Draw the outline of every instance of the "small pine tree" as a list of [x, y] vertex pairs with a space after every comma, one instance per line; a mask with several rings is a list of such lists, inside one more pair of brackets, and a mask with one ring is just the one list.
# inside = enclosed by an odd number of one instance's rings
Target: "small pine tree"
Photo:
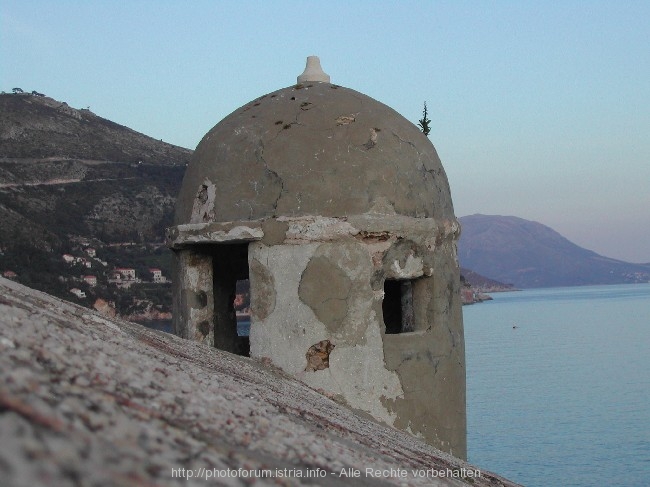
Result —
[[421, 130], [425, 136], [428, 136], [431, 130], [430, 125], [431, 120], [428, 117], [428, 113], [426, 101], [424, 102], [423, 117], [423, 118], [419, 120], [418, 126], [422, 129]]

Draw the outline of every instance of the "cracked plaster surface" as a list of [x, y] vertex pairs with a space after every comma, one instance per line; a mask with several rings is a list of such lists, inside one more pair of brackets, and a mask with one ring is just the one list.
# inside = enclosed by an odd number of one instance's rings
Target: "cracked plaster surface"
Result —
[[[188, 168], [179, 199], [176, 224], [200, 221], [206, 216], [214, 221], [239, 221], [272, 217], [309, 215], [336, 216], [368, 213], [379, 205], [391, 207], [397, 214], [418, 217], [454, 217], [447, 179], [434, 147], [416, 126], [388, 107], [358, 92], [326, 83], [317, 83], [299, 88], [295, 86], [283, 89], [260, 98], [237, 110], [214, 127], [200, 143]], [[218, 186], [213, 198], [202, 190], [207, 179]]]
[[[277, 287], [277, 301], [273, 312], [264, 319], [254, 321], [251, 327], [251, 356], [263, 358], [268, 357], [271, 362], [311, 386], [339, 396], [352, 407], [366, 412], [388, 424], [393, 424], [397, 418], [382, 402], [382, 398], [396, 399], [403, 394], [397, 373], [385, 369], [379, 319], [376, 313], [377, 297], [368, 284], [372, 271], [369, 255], [360, 244], [353, 242], [347, 245], [319, 244], [267, 247], [261, 244], [252, 244], [251, 254], [255, 260], [263, 262], [272, 275]], [[316, 342], [329, 339], [335, 347], [329, 357], [329, 368], [317, 371], [306, 371], [305, 354]], [[328, 296], [342, 292], [331, 283], [332, 275], [350, 284], [340, 298], [345, 304], [345, 308], [328, 308]], [[309, 270], [311, 262], [315, 262], [313, 274]], [[314, 286], [308, 291], [304, 291], [304, 286]], [[252, 278], [253, 293], [257, 292]], [[342, 317], [338, 316], [338, 311], [346, 314]], [[326, 275], [316, 271], [326, 270]], [[326, 307], [318, 309], [324, 302]]]
[[[297, 374], [303, 371], [306, 365], [304, 355], [307, 350], [316, 342], [330, 338], [325, 327], [317, 318], [312, 310], [298, 298], [298, 289], [301, 275], [318, 244], [308, 244], [297, 247], [291, 246], [266, 246], [260, 243], [249, 244], [249, 261], [257, 260], [266, 269], [275, 285], [275, 307], [265, 318], [253, 319], [251, 324], [250, 335], [251, 356], [263, 358], [272, 358], [273, 363], [288, 373]], [[264, 292], [255, 274], [251, 276], [251, 292], [253, 296]], [[252, 310], [254, 318], [258, 318], [256, 308]]]
[[197, 223], [213, 221], [215, 216], [214, 214], [214, 210], [216, 194], [216, 185], [207, 179], [205, 179], [201, 185], [200, 185], [195, 198], [192, 210], [191, 219], [191, 223]]
[[[253, 321], [251, 329], [251, 355], [270, 362], [314, 387], [340, 397], [346, 404], [442, 446], [452, 417], [463, 412], [464, 396], [456, 397], [465, 378], [458, 375], [458, 364], [462, 364], [464, 355], [461, 318], [455, 309], [460, 304], [452, 302], [457, 291], [452, 284], [458, 271], [453, 241], [459, 232], [456, 220], [418, 219], [395, 215], [372, 214], [342, 218], [320, 217], [283, 217], [252, 223], [253, 227], [267, 231], [269, 236], [249, 245], [249, 263], [253, 308]], [[422, 276], [435, 276], [430, 280], [414, 286], [419, 315], [428, 328], [419, 332], [384, 336], [381, 305], [384, 279], [416, 279]], [[305, 352], [321, 340], [331, 340], [335, 347], [326, 370], [306, 373]], [[464, 442], [447, 441], [457, 454], [464, 455]], [[237, 222], [223, 223], [226, 228], [238, 228]], [[455, 418], [456, 424], [464, 423], [464, 418]]]

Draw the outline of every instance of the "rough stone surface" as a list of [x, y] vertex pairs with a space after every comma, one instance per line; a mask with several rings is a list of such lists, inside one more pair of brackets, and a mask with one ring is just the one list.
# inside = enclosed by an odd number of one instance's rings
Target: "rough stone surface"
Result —
[[181, 225], [168, 229], [166, 237], [167, 243], [170, 247], [176, 248], [180, 248], [203, 243], [213, 243], [224, 242], [228, 243], [260, 240], [266, 234], [260, 227], [260, 222], [245, 222], [240, 223], [234, 222], [218, 223], [212, 222], [210, 223], [188, 224]]
[[173, 267], [184, 269], [184, 281], [186, 285], [182, 288], [178, 286], [173, 287], [173, 298], [175, 302], [175, 314], [174, 318], [175, 332], [178, 336], [210, 345], [214, 345], [214, 326], [213, 322], [214, 306], [213, 273], [211, 257], [191, 250], [183, 250], [174, 254]]
[[[441, 452], [403, 432], [363, 418], [303, 384], [254, 360], [235, 356], [213, 348], [115, 319], [108, 319], [93, 312], [0, 278], [0, 476], [3, 485], [11, 487], [42, 485], [54, 486], [253, 485], [330, 485], [515, 486], [511, 482], [483, 470], [479, 478], [416, 478], [412, 472], [428, 473], [433, 470], [461, 473], [471, 465]], [[197, 476], [206, 471], [246, 469], [290, 472], [294, 477], [276, 478], [211, 478], [209, 483]], [[367, 476], [365, 469], [407, 469], [407, 478]], [[172, 477], [172, 468], [193, 469], [195, 479]], [[343, 468], [359, 469], [361, 476], [352, 479], [340, 476]], [[326, 477], [315, 479], [295, 478], [321, 468]]]

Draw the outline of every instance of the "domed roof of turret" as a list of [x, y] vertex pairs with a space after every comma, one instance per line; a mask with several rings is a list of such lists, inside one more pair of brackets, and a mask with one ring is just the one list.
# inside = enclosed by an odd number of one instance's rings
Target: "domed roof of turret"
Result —
[[176, 207], [176, 224], [256, 220], [274, 217], [316, 215], [334, 217], [372, 213], [391, 213], [414, 217], [453, 218], [453, 208], [447, 178], [435, 149], [427, 137], [412, 123], [389, 107], [361, 93], [319, 79], [329, 80], [329, 76], [314, 75], [307, 69], [299, 79], [303, 82], [260, 97], [234, 111], [208, 132], [199, 144], [187, 169]]

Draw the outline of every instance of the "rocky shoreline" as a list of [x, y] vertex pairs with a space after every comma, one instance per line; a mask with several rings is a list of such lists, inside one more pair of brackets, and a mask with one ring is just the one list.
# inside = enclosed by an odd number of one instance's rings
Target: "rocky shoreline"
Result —
[[479, 303], [493, 299], [490, 295], [472, 288], [463, 288], [461, 291], [461, 300], [463, 305], [469, 305]]

